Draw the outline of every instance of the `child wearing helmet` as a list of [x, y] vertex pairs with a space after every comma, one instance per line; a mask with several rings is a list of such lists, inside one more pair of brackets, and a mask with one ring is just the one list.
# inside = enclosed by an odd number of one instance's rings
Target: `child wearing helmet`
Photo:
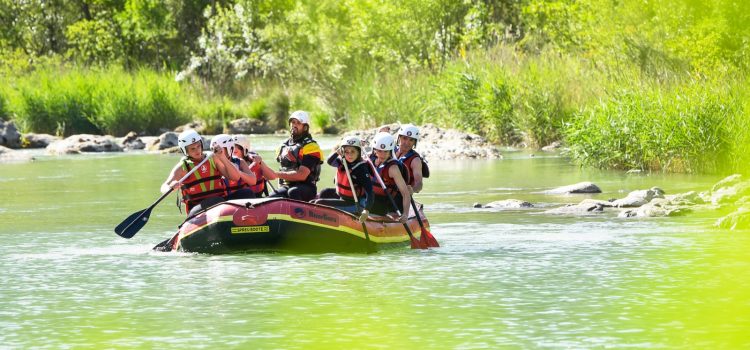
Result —
[[313, 200], [317, 193], [317, 182], [319, 178], [323, 156], [319, 146], [309, 133], [309, 114], [304, 111], [295, 111], [288, 119], [290, 127], [290, 138], [281, 145], [276, 158], [280, 165], [280, 170], [275, 172], [272, 176], [279, 179], [279, 187], [268, 197], [279, 197], [307, 201]]
[[393, 157], [393, 151], [395, 144], [393, 136], [386, 132], [380, 132], [374, 138], [372, 143], [375, 157], [374, 164], [375, 176], [381, 178], [386, 187], [385, 191], [382, 187], [375, 186], [374, 191], [374, 203], [372, 209], [373, 214], [385, 215], [396, 210], [385, 192], [389, 193], [394, 200], [397, 208], [402, 214], [398, 220], [405, 223], [408, 218], [411, 198], [411, 194], [405, 179], [409, 176], [403, 164]]
[[256, 198], [268, 196], [268, 189], [266, 186], [267, 180], [274, 180], [273, 171], [266, 164], [258, 153], [252, 151], [248, 138], [243, 135], [234, 135], [233, 137], [235, 142], [234, 155], [237, 158], [243, 159], [248, 165], [251, 172], [255, 175], [256, 181], [255, 185], [249, 186]]
[[226, 157], [238, 171], [240, 175], [240, 179], [236, 180], [224, 179], [227, 190], [227, 200], [240, 199], [247, 199], [256, 198], [251, 188], [256, 182], [256, 176], [250, 169], [247, 163], [242, 159], [234, 156], [235, 141], [233, 136], [225, 134], [220, 134], [211, 139], [211, 148], [219, 147], [223, 148]]
[[411, 124], [406, 124], [401, 126], [398, 132], [398, 144], [395, 150], [395, 157], [404, 164], [408, 171], [408, 177], [407, 182], [414, 193], [420, 192], [423, 187], [423, 177], [429, 176], [429, 171], [426, 163], [421, 156], [414, 149], [419, 139], [420, 134], [418, 128]]
[[[161, 188], [161, 193], [166, 193], [172, 188], [181, 189], [182, 201], [186, 206], [188, 217], [203, 209], [225, 200], [226, 192], [226, 186], [221, 176], [237, 181], [240, 177], [239, 173], [224, 155], [224, 149], [218, 146], [212, 154], [204, 154], [202, 137], [194, 130], [190, 129], [183, 132], [178, 136], [178, 145], [184, 156], [173, 168]], [[203, 164], [198, 170], [194, 172], [182, 183], [177, 181], [204, 159], [204, 157], [210, 157], [208, 162]]]
[[350, 212], [359, 216], [361, 222], [365, 221], [369, 213], [368, 209], [373, 205], [373, 187], [368, 166], [362, 158], [362, 143], [359, 137], [355, 136], [344, 137], [340, 144], [335, 147], [334, 151], [326, 162], [337, 169], [335, 180], [336, 188], [325, 188], [319, 195], [320, 199], [316, 199], [312, 203], [337, 207], [342, 210]]

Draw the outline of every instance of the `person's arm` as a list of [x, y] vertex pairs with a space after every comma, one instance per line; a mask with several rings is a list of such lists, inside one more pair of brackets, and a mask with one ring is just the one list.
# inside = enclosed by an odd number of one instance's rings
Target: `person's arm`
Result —
[[244, 182], [250, 185], [252, 185], [256, 184], [257, 180], [255, 175], [244, 160], [240, 159], [239, 169], [240, 179]]
[[398, 189], [402, 196], [403, 211], [399, 221], [406, 223], [409, 213], [411, 198], [411, 194], [404, 179], [403, 178], [400, 171], [397, 166], [391, 166], [389, 169], [389, 175], [393, 178], [396, 183]]
[[328, 158], [326, 162], [327, 162], [327, 164], [333, 167], [338, 168], [341, 164], [341, 162], [339, 158], [339, 152], [338, 154], [339, 147], [337, 146]]
[[217, 168], [222, 175], [229, 180], [234, 181], [238, 181], [240, 178], [239, 170], [229, 161], [224, 154], [224, 149], [218, 146], [214, 151], [212, 156], [215, 164]]
[[177, 180], [181, 179], [185, 175], [185, 171], [183, 171], [181, 166], [182, 165], [179, 161], [171, 171], [164, 183], [161, 185], [160, 190], [162, 194], [166, 193], [172, 188], [174, 188], [180, 184]]
[[311, 172], [310, 168], [303, 165], [298, 168], [297, 170], [293, 171], [279, 171], [275, 172], [278, 178], [282, 179], [287, 181], [294, 182], [304, 181]]
[[423, 184], [422, 165], [422, 161], [419, 157], [415, 157], [415, 158], [411, 163], [410, 170], [412, 175], [414, 179], [414, 183], [412, 187], [414, 193], [418, 193], [422, 190]]
[[278, 178], [278, 177], [275, 171], [269, 167], [267, 165], [259, 154], [252, 154], [253, 163], [251, 164], [256, 164], [260, 167], [262, 176], [267, 180], [274, 180]]

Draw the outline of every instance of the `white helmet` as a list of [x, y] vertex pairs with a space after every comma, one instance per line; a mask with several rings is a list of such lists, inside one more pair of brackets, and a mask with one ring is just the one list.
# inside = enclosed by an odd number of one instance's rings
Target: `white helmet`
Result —
[[233, 135], [233, 140], [235, 144], [241, 146], [243, 150], [244, 156], [247, 156], [251, 149], [249, 139], [244, 135]]
[[178, 146], [183, 153], [183, 154], [187, 155], [186, 147], [192, 144], [197, 142], [201, 142], [202, 147], [202, 137], [193, 129], [189, 129], [180, 133], [178, 137]]
[[395, 142], [394, 137], [389, 133], [385, 132], [381, 132], [376, 134], [373, 140], [373, 149], [378, 150], [386, 151], [390, 151], [394, 149]]
[[310, 117], [308, 113], [308, 112], [300, 110], [294, 112], [289, 116], [288, 121], [292, 119], [297, 119], [300, 123], [310, 125]]
[[398, 135], [409, 137], [414, 139], [419, 140], [419, 130], [415, 125], [411, 124], [406, 124], [402, 125], [398, 133]]
[[361, 152], [361, 148], [363, 147], [361, 139], [357, 136], [348, 136], [344, 138], [343, 137], [341, 144], [341, 146], [351, 146], [359, 148]]
[[214, 136], [211, 140], [210, 146], [212, 149], [218, 146], [225, 148], [229, 155], [233, 154], [234, 142], [233, 138], [229, 135], [225, 134], [221, 134]]

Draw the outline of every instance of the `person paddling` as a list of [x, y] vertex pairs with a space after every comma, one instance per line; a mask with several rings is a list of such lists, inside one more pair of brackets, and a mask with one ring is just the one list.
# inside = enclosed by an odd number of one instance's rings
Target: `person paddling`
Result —
[[404, 223], [408, 220], [411, 197], [411, 193], [405, 180], [408, 176], [407, 170], [398, 160], [393, 157], [393, 150], [395, 145], [395, 141], [393, 136], [386, 132], [377, 133], [373, 140], [373, 147], [376, 158], [373, 163], [377, 172], [374, 176], [379, 176], [382, 180], [386, 187], [386, 190], [378, 186], [374, 187], [374, 203], [371, 212], [380, 215], [385, 215], [395, 211], [394, 207], [385, 191], [391, 194], [394, 200], [398, 210], [402, 213], [398, 220]]
[[[395, 151], [395, 157], [404, 164], [407, 169], [409, 174], [407, 182], [414, 193], [419, 193], [423, 187], [423, 177], [429, 176], [429, 171], [426, 164], [421, 156], [414, 150], [419, 139], [419, 129], [415, 126], [411, 124], [406, 124], [401, 126], [398, 133], [398, 145]], [[427, 170], [427, 174], [423, 173], [423, 170]]]
[[336, 188], [325, 188], [319, 195], [320, 199], [315, 199], [313, 203], [336, 207], [358, 215], [361, 222], [366, 221], [368, 214], [368, 209], [373, 205], [373, 186], [368, 165], [362, 158], [362, 143], [360, 138], [356, 136], [345, 137], [328, 159], [327, 163], [337, 169], [335, 180]]
[[271, 178], [273, 175], [273, 170], [268, 167], [260, 155], [252, 150], [248, 138], [243, 135], [235, 135], [233, 136], [235, 144], [234, 151], [234, 156], [242, 159], [247, 163], [250, 170], [256, 177], [256, 184], [249, 187], [254, 192], [256, 199], [268, 195], [268, 189], [266, 186], [266, 182], [275, 178]]
[[[181, 189], [182, 201], [186, 206], [186, 211], [189, 217], [203, 209], [225, 200], [226, 188], [222, 176], [235, 181], [240, 178], [239, 173], [223, 153], [223, 148], [217, 147], [212, 155], [204, 154], [202, 137], [194, 130], [190, 129], [183, 132], [178, 136], [178, 145], [184, 156], [171, 171], [165, 182], [161, 186], [161, 193], [167, 193], [172, 188]], [[182, 182], [178, 181], [206, 157], [210, 157], [208, 162], [202, 165]]]
[[250, 186], [255, 185], [257, 180], [255, 175], [251, 170], [246, 162], [242, 158], [234, 157], [234, 152], [235, 142], [232, 136], [225, 134], [220, 134], [211, 139], [211, 148], [219, 147], [223, 148], [223, 153], [225, 156], [238, 171], [240, 177], [237, 181], [225, 178], [225, 184], [227, 188], [227, 194], [226, 196], [228, 200], [237, 199], [249, 199], [256, 197]]
[[288, 119], [291, 134], [289, 139], [282, 144], [277, 155], [277, 160], [280, 164], [280, 170], [272, 174], [278, 178], [280, 187], [269, 196], [295, 199], [305, 201], [311, 201], [317, 194], [317, 183], [320, 174], [323, 155], [319, 146], [309, 133], [310, 116], [306, 111], [294, 111]]

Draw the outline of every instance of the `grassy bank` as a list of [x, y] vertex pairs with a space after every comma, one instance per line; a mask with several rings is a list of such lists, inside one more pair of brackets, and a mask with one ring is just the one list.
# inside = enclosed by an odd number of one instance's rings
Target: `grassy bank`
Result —
[[744, 171], [748, 152], [748, 93], [743, 74], [725, 74], [715, 77], [672, 74], [669, 79], [658, 79], [633, 69], [615, 72], [600, 69], [579, 57], [550, 51], [527, 55], [511, 46], [497, 46], [490, 50], [476, 51], [452, 60], [439, 72], [412, 70], [363, 71], [349, 77], [329, 91], [300, 84], [283, 85], [273, 80], [256, 80], [235, 84], [231, 93], [219, 94], [212, 87], [188, 81], [176, 82], [174, 73], [161, 73], [145, 69], [129, 72], [117, 68], [93, 69], [56, 65], [14, 76], [0, 91], [0, 112], [15, 119], [23, 131], [68, 135], [78, 133], [105, 133], [120, 136], [130, 131], [152, 134], [195, 120], [202, 121], [211, 133], [219, 133], [230, 120], [246, 117], [262, 120], [273, 128], [283, 128], [290, 110], [305, 109], [313, 112], [313, 129], [317, 132], [334, 126], [339, 129], [364, 128], [392, 122], [431, 123], [477, 133], [498, 144], [540, 147], [560, 139], [566, 143], [574, 160], [584, 165], [607, 168], [687, 172]]
[[1, 94], [6, 97], [10, 114], [21, 129], [28, 132], [47, 133], [65, 136], [80, 133], [86, 133], [123, 135], [132, 130], [154, 134], [163, 128], [172, 128], [186, 122], [190, 119], [184, 106], [185, 99], [181, 87], [167, 75], [148, 70], [126, 72], [120, 69], [79, 69], [54, 65], [35, 70], [25, 75], [9, 77], [9, 84], [3, 87]]

